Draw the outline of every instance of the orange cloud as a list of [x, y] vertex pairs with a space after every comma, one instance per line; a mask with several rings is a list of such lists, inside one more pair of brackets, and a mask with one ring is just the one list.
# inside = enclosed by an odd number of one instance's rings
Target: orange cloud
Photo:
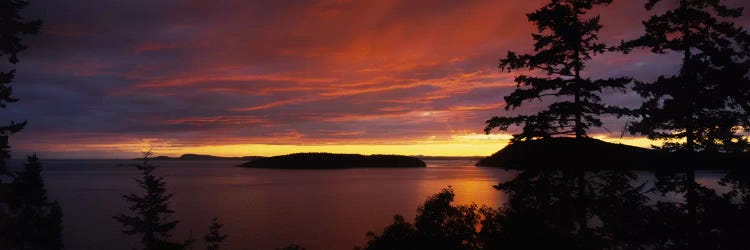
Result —
[[[531, 51], [533, 26], [524, 15], [544, 5], [543, 0], [411, 1], [386, 0], [370, 1], [329, 0], [319, 1], [191, 1], [178, 5], [164, 5], [156, 1], [134, 0], [93, 6], [81, 1], [51, 2], [31, 12], [51, 25], [32, 44], [19, 67], [19, 79], [29, 83], [15, 119], [28, 119], [31, 123], [14, 144], [14, 149], [58, 151], [80, 151], [135, 152], [147, 144], [172, 153], [196, 151], [227, 155], [244, 150], [266, 150], [267, 154], [309, 150], [345, 151], [353, 149], [395, 153], [425, 150], [420, 154], [487, 154], [504, 145], [505, 137], [480, 135], [485, 119], [504, 114], [502, 98], [516, 87], [513, 78], [521, 72], [502, 72], [496, 68], [498, 60], [508, 51]], [[634, 53], [628, 56], [613, 54], [597, 57], [586, 74], [593, 77], [619, 75], [654, 75], [675, 70], [672, 58], [648, 53]], [[592, 11], [603, 16], [602, 40], [613, 44], [644, 32], [640, 21], [649, 15], [639, 1], [615, 1], [613, 6]], [[638, 104], [638, 95], [603, 98], [627, 105]], [[544, 107], [544, 103], [531, 103], [516, 112], [534, 112]], [[624, 122], [608, 116], [608, 128], [621, 128]], [[592, 134], [607, 136], [606, 130], [593, 130]], [[49, 108], [65, 104], [66, 110]], [[741, 1], [732, 1], [736, 5], [749, 5]], [[45, 11], [52, 8], [64, 10], [59, 12]]]

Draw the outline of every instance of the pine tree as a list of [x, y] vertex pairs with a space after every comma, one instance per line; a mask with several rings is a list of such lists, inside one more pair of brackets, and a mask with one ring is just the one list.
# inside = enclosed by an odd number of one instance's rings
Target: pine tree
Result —
[[[31, 248], [48, 249], [62, 249], [61, 234], [61, 221], [62, 213], [58, 203], [47, 201], [46, 192], [40, 175], [41, 167], [34, 156], [26, 166], [25, 171], [18, 173], [14, 173], [7, 168], [7, 161], [10, 157], [9, 136], [22, 130], [27, 122], [18, 123], [11, 121], [9, 125], [0, 125], [0, 249], [27, 249]], [[21, 15], [21, 10], [28, 5], [28, 1], [16, 0], [0, 0], [0, 58], [7, 56], [7, 61], [12, 65], [19, 63], [18, 54], [28, 47], [22, 43], [21, 36], [37, 34], [42, 24], [40, 20], [27, 21]], [[10, 84], [14, 81], [15, 75], [14, 69], [0, 71], [0, 109], [6, 108], [9, 103], [13, 103], [19, 100], [13, 96], [13, 90]]]
[[[505, 58], [500, 60], [499, 69], [509, 71], [520, 69], [529, 69], [533, 74], [516, 76], [517, 89], [505, 98], [506, 110], [516, 109], [528, 101], [548, 99], [554, 101], [544, 110], [532, 115], [520, 115], [512, 117], [494, 117], [487, 121], [486, 134], [495, 128], [506, 131], [512, 126], [522, 125], [522, 132], [514, 135], [514, 141], [530, 140], [558, 136], [575, 136], [578, 140], [587, 137], [586, 132], [590, 127], [602, 127], [600, 116], [606, 114], [622, 115], [628, 113], [625, 109], [602, 104], [601, 94], [604, 89], [623, 89], [632, 79], [628, 77], [601, 79], [592, 79], [584, 75], [586, 63], [594, 56], [608, 51], [609, 47], [599, 41], [598, 33], [602, 28], [599, 16], [592, 16], [588, 13], [596, 6], [605, 6], [611, 4], [613, 0], [553, 0], [542, 8], [527, 15], [529, 21], [535, 24], [538, 33], [531, 34], [535, 42], [533, 54], [518, 54], [510, 51]], [[575, 174], [578, 206], [577, 219], [580, 238], [584, 241], [588, 240], [586, 178], [584, 170], [576, 170]]]
[[182, 249], [187, 244], [173, 243], [168, 241], [171, 236], [169, 232], [175, 228], [179, 221], [175, 220], [169, 220], [168, 217], [175, 212], [169, 208], [168, 202], [172, 198], [173, 194], [167, 193], [166, 184], [164, 177], [158, 177], [153, 174], [157, 167], [150, 163], [151, 152], [144, 152], [141, 165], [135, 165], [142, 175], [140, 179], [136, 179], [137, 184], [146, 192], [142, 195], [132, 193], [123, 196], [128, 202], [132, 203], [130, 210], [136, 215], [129, 215], [121, 214], [113, 217], [126, 228], [123, 232], [130, 235], [137, 234], [142, 234], [142, 242], [145, 250], [166, 249]]
[[10, 249], [62, 249], [63, 245], [61, 236], [62, 234], [62, 209], [56, 201], [49, 201], [44, 183], [41, 174], [42, 170], [42, 166], [35, 154], [28, 157], [23, 171], [17, 172], [16, 176], [10, 185], [10, 189], [13, 194], [9, 202], [12, 224], [7, 226], [11, 229], [8, 233], [10, 236], [6, 246]]
[[609, 5], [613, 0], [554, 0], [540, 9], [527, 15], [528, 19], [537, 26], [537, 33], [533, 34], [535, 54], [518, 54], [514, 52], [508, 52], [507, 57], [500, 60], [499, 69], [507, 71], [524, 69], [535, 70], [534, 74], [516, 76], [517, 89], [505, 98], [506, 110], [516, 109], [528, 101], [547, 99], [555, 101], [544, 110], [532, 115], [522, 115], [511, 117], [494, 117], [486, 122], [485, 132], [489, 133], [493, 129], [507, 130], [513, 125], [523, 125], [522, 132], [515, 135], [513, 140], [524, 140], [553, 137], [559, 135], [573, 135], [577, 138], [584, 138], [589, 127], [601, 127], [602, 123], [599, 117], [604, 114], [623, 114], [625, 110], [603, 104], [600, 95], [605, 88], [622, 88], [632, 80], [626, 77], [595, 80], [584, 76], [583, 72], [588, 61], [595, 55], [605, 53], [608, 47], [598, 41], [598, 34], [602, 27], [599, 16], [589, 17], [588, 11], [598, 5]]
[[[655, 53], [677, 52], [683, 55], [680, 73], [672, 76], [661, 76], [652, 83], [636, 82], [636, 89], [646, 100], [636, 112], [641, 119], [629, 126], [630, 133], [646, 135], [649, 139], [664, 140], [663, 150], [691, 153], [700, 151], [721, 152], [747, 151], [747, 140], [740, 132], [750, 127], [750, 81], [747, 76], [750, 68], [750, 37], [742, 27], [730, 21], [742, 15], [742, 8], [732, 8], [725, 5], [719, 0], [680, 0], [678, 7], [653, 16], [643, 23], [647, 33], [638, 39], [623, 43], [623, 49], [642, 47], [650, 48]], [[688, 218], [690, 224], [688, 239], [692, 248], [697, 249], [697, 198], [694, 166], [684, 166], [687, 170], [682, 185], [669, 185], [673, 191], [685, 190]], [[649, 0], [645, 7], [650, 10], [662, 0]]]
[[206, 250], [216, 250], [220, 249], [222, 242], [229, 236], [220, 232], [223, 225], [218, 222], [218, 218], [214, 217], [210, 226], [209, 227], [209, 233], [204, 236], [204, 239], [206, 243]]
[[[8, 56], [8, 62], [12, 64], [18, 63], [18, 53], [28, 48], [23, 44], [19, 36], [26, 34], [37, 34], [41, 27], [41, 20], [26, 21], [20, 14], [21, 10], [28, 5], [28, 1], [18, 0], [0, 0], [0, 22], [2, 25], [0, 29], [0, 57]], [[17, 123], [12, 122], [8, 125], [0, 126], [0, 177], [4, 175], [12, 177], [12, 173], [7, 169], [6, 160], [10, 158], [10, 146], [8, 142], [8, 136], [22, 130], [26, 122]], [[10, 85], [13, 81], [15, 77], [15, 70], [0, 71], [0, 108], [6, 108], [8, 103], [13, 103], [19, 100], [13, 96], [13, 90]], [[2, 183], [2, 178], [0, 178], [0, 183]]]
[[[750, 80], [747, 76], [750, 63], [750, 35], [741, 27], [728, 20], [742, 16], [742, 8], [731, 8], [721, 4], [720, 0], [681, 0], [677, 8], [653, 16], [644, 23], [646, 34], [636, 40], [625, 42], [622, 46], [627, 49], [646, 47], [657, 53], [677, 52], [683, 54], [682, 66], [678, 75], [660, 76], [655, 82], [649, 83], [637, 81], [635, 88], [646, 100], [637, 113], [643, 118], [629, 126], [630, 133], [646, 135], [651, 139], [666, 141], [662, 149], [674, 151], [713, 151], [718, 152], [741, 151], [746, 148], [747, 141], [739, 132], [750, 128]], [[645, 7], [650, 10], [661, 0], [650, 0]]]

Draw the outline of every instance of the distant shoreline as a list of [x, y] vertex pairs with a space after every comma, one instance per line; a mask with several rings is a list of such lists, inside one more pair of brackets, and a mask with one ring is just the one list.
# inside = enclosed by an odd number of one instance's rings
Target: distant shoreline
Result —
[[[161, 161], [176, 161], [199, 160], [221, 160], [244, 161], [250, 161], [262, 158], [268, 158], [268, 156], [219, 156], [199, 154], [185, 154], [176, 157], [174, 156], [159, 156], [151, 157], [150, 160]], [[423, 160], [456, 160], [477, 161], [487, 156], [435, 156], [413, 155], [406, 155], [409, 157], [414, 157]], [[140, 160], [143, 158], [41, 158], [41, 160], [120, 160], [124, 161], [135, 160]], [[16, 160], [25, 160], [25, 158], [17, 157]]]

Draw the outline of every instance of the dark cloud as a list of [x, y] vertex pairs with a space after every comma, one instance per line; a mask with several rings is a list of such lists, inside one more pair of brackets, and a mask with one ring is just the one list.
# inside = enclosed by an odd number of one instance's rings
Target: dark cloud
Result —
[[[22, 53], [16, 90], [22, 101], [8, 109], [8, 119], [31, 121], [28, 129], [14, 138], [13, 146], [20, 152], [41, 151], [54, 156], [79, 155], [83, 151], [97, 151], [107, 154], [136, 149], [135, 145], [160, 142], [173, 147], [249, 143], [282, 144], [369, 143], [407, 143], [433, 136], [445, 138], [468, 133], [480, 133], [486, 119], [503, 111], [502, 96], [513, 90], [513, 73], [498, 72], [496, 62], [507, 50], [526, 51], [531, 50], [532, 25], [525, 21], [525, 13], [540, 7], [544, 1], [513, 0], [507, 1], [357, 1], [335, 0], [309, 1], [159, 1], [46, 0], [33, 2], [24, 15], [44, 19], [43, 34], [27, 38], [32, 49]], [[630, 55], [608, 54], [594, 58], [585, 74], [592, 77], [637, 76], [646, 80], [677, 69], [679, 61], [675, 55], [655, 55], [638, 51]], [[596, 10], [606, 25], [601, 38], [610, 44], [634, 37], [643, 32], [639, 22], [648, 16], [640, 1], [616, 1], [613, 6]], [[633, 105], [640, 101], [636, 95], [611, 92], [605, 98], [614, 104]], [[625, 121], [607, 117], [607, 127], [595, 133], [618, 134]], [[524, 107], [519, 112], [532, 112], [544, 103]], [[747, 2], [735, 0], [732, 4], [748, 6]], [[749, 24], [747, 16], [739, 22]]]

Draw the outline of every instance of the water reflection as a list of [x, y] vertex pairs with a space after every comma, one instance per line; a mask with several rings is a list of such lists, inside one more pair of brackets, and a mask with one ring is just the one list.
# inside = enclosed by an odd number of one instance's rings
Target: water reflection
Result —
[[[349, 249], [356, 245], [377, 250], [378, 239], [402, 239], [397, 246], [382, 244], [387, 249], [453, 248], [484, 249], [688, 249], [688, 225], [683, 190], [666, 184], [685, 176], [681, 172], [662, 175], [658, 178], [647, 171], [587, 171], [584, 175], [585, 192], [580, 196], [577, 172], [546, 169], [520, 172], [470, 166], [471, 162], [429, 163], [429, 167], [421, 169], [278, 170], [233, 168], [238, 162], [160, 162], [159, 175], [166, 175], [170, 192], [176, 193], [171, 205], [176, 212], [175, 218], [184, 222], [173, 234], [180, 239], [202, 234], [208, 215], [221, 216], [227, 235], [227, 249], [271, 249], [291, 243], [299, 244], [308, 249]], [[132, 179], [138, 172], [113, 161], [46, 161], [44, 174], [51, 199], [58, 200], [63, 208], [63, 234], [67, 249], [131, 249], [138, 246], [138, 239], [125, 236], [111, 216], [128, 208], [119, 195], [135, 190]], [[750, 222], [748, 172], [699, 172], [696, 238], [702, 244], [696, 249], [747, 249], [744, 242]], [[424, 203], [425, 198], [450, 185], [452, 196], [443, 192]], [[393, 220], [396, 213], [404, 213], [400, 220]], [[580, 214], [585, 214], [585, 223], [581, 225]], [[369, 239], [364, 233], [374, 231]]]
[[[229, 161], [154, 161], [160, 167], [156, 174], [166, 176], [168, 190], [175, 194], [170, 206], [175, 210], [174, 218], [183, 222], [174, 232], [174, 238], [183, 239], [204, 234], [208, 217], [215, 215], [221, 218], [226, 233], [230, 235], [226, 242], [226, 249], [273, 249], [292, 243], [301, 245], [308, 249], [348, 249], [366, 242], [365, 232], [389, 225], [393, 214], [400, 213], [411, 219], [416, 213], [414, 209], [428, 196], [449, 185], [456, 187], [457, 203], [466, 204], [473, 202], [497, 205], [502, 203], [502, 194], [491, 186], [514, 176], [507, 171], [494, 168], [475, 168], [472, 161], [428, 162], [428, 168], [400, 169], [294, 170], [250, 169], [233, 167], [243, 162]], [[121, 200], [121, 194], [138, 191], [132, 180], [139, 174], [135, 169], [123, 165], [129, 162], [106, 160], [49, 160], [45, 162], [45, 180], [50, 191], [50, 197], [60, 201], [64, 212], [63, 224], [66, 249], [131, 249], [139, 246], [138, 237], [130, 237], [121, 233], [119, 224], [111, 219], [112, 215], [127, 210], [128, 204]], [[202, 249], [199, 241], [194, 249]]]

